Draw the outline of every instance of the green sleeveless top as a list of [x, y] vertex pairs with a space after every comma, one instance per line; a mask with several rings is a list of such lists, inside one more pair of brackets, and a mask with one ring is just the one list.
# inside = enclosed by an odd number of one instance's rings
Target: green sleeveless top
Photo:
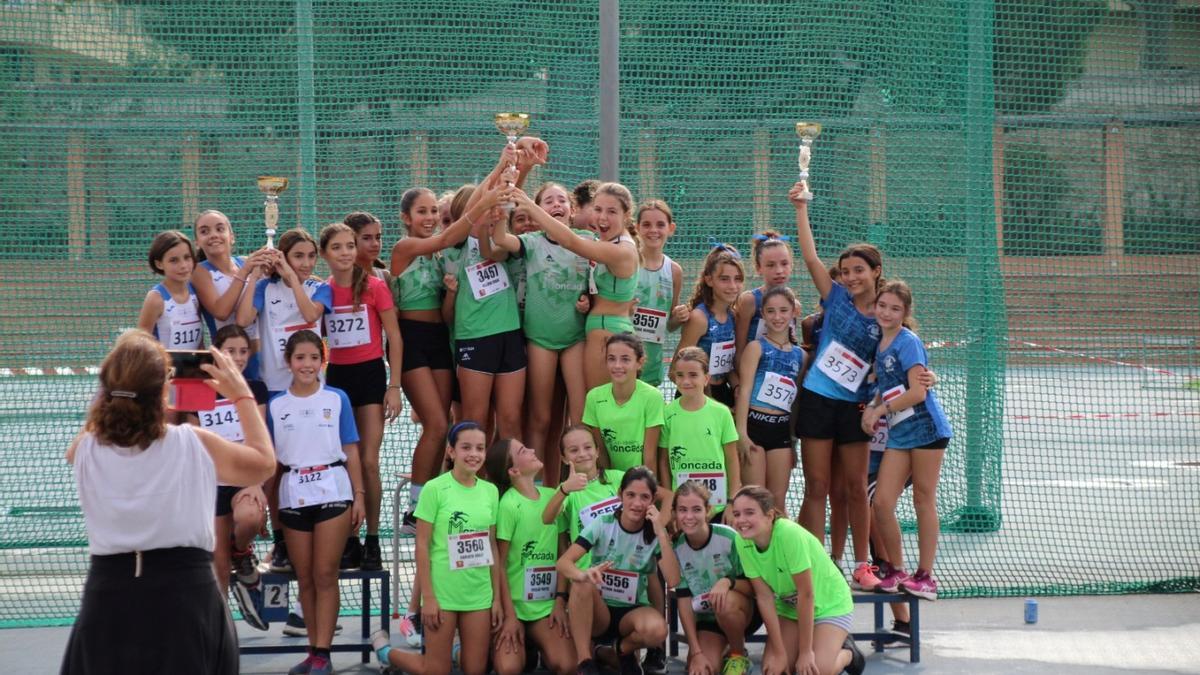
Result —
[[[602, 298], [617, 302], [627, 302], [633, 300], [636, 294], [638, 282], [638, 277], [636, 273], [626, 278], [619, 278], [612, 274], [604, 263], [595, 263], [591, 270], [590, 291]], [[611, 243], [617, 245], [625, 241], [632, 242], [632, 239], [627, 235], [623, 234]]]
[[440, 309], [443, 289], [441, 257], [438, 253], [433, 256], [419, 256], [413, 259], [405, 270], [397, 277], [393, 279], [393, 291], [396, 308], [400, 311]]

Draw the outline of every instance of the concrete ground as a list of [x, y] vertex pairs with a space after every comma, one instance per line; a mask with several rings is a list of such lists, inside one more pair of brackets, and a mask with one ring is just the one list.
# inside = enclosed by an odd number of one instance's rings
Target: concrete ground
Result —
[[[922, 662], [909, 664], [907, 649], [894, 649], [882, 654], [869, 653], [870, 645], [859, 644], [868, 655], [867, 672], [874, 674], [909, 673], [1062, 673], [1067, 674], [1200, 673], [1200, 598], [1195, 594], [1171, 595], [1091, 596], [1039, 599], [1039, 624], [1023, 624], [1023, 598], [945, 600], [922, 605]], [[0, 629], [0, 659], [5, 673], [56, 673], [69, 628]], [[301, 658], [298, 654], [242, 657], [243, 673], [284, 673]], [[334, 659], [342, 674], [378, 673], [377, 664], [359, 665], [358, 654], [337, 654]], [[276, 638], [297, 644], [301, 641], [240, 627], [247, 641], [262, 643]], [[859, 605], [854, 629], [870, 630], [869, 609]], [[670, 664], [670, 673], [685, 674], [683, 653]], [[342, 617], [346, 635], [358, 628], [357, 617]], [[762, 645], [752, 645], [757, 670]]]

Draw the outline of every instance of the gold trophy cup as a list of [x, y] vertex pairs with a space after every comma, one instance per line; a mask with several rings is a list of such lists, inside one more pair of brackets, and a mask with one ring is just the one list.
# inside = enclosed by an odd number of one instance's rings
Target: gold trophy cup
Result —
[[796, 135], [800, 138], [799, 156], [798, 157], [799, 175], [798, 179], [806, 185], [801, 197], [805, 199], [812, 199], [812, 194], [808, 189], [807, 181], [809, 177], [809, 169], [811, 157], [811, 147], [813, 142], [822, 130], [821, 123], [803, 121], [795, 123]]
[[[495, 114], [495, 126], [507, 139], [510, 147], [514, 147], [519, 137], [528, 129], [530, 122], [530, 117], [528, 113], [506, 112], [501, 112]], [[514, 185], [514, 178], [517, 172], [516, 164], [511, 164], [506, 170], [508, 186]], [[505, 211], [511, 212], [516, 205], [512, 201], [505, 205]]]
[[274, 176], [257, 176], [257, 186], [266, 196], [264, 203], [264, 213], [265, 233], [267, 238], [266, 249], [274, 248], [273, 238], [275, 234], [278, 220], [278, 195], [287, 189], [289, 182], [287, 178]]

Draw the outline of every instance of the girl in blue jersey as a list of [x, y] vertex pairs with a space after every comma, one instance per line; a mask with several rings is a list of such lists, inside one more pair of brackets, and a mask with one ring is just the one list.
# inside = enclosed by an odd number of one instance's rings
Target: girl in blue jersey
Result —
[[[668, 533], [653, 500], [659, 488], [652, 472], [647, 467], [636, 467], [626, 471], [619, 488], [621, 506], [616, 512], [596, 518], [579, 535], [557, 562], [557, 572], [571, 581], [569, 608], [571, 634], [578, 661], [577, 673], [598, 675], [599, 669], [592, 657], [592, 640], [611, 649], [623, 675], [635, 675], [643, 672], [636, 655], [640, 648], [658, 646], [667, 636], [667, 627], [661, 611], [651, 607], [647, 595], [648, 585], [657, 582], [655, 567], [661, 571], [669, 588], [678, 585], [680, 573]], [[589, 566], [582, 570], [577, 563], [587, 554], [591, 555]]]
[[805, 352], [791, 341], [791, 329], [797, 302], [794, 293], [788, 287], [776, 286], [762, 294], [760, 325], [765, 327], [765, 333], [747, 343], [740, 358], [739, 369], [742, 385], [738, 391], [735, 418], [738, 426], [739, 450], [743, 464], [743, 483], [767, 486], [779, 504], [784, 504], [794, 462], [790, 424], [791, 408], [797, 393], [799, 377], [805, 362]]
[[[787, 238], [774, 230], [767, 230], [752, 237], [751, 248], [755, 271], [763, 281], [763, 285], [745, 292], [739, 297], [736, 308], [737, 321], [736, 328], [736, 346], [739, 361], [745, 345], [764, 335], [767, 327], [761, 322], [764, 293], [769, 289], [775, 287], [788, 286], [793, 269], [793, 256]], [[795, 316], [799, 316], [798, 308]]]
[[[239, 300], [249, 287], [248, 274], [253, 267], [269, 259], [269, 255], [261, 251], [254, 252], [247, 258], [233, 255], [235, 237], [228, 217], [218, 210], [205, 210], [195, 219], [193, 229], [197, 244], [200, 248], [199, 262], [192, 273], [191, 281], [201, 306], [202, 315], [210, 336], [214, 336], [222, 327], [236, 323], [236, 311]], [[251, 340], [252, 357], [247, 370], [248, 377], [257, 377], [258, 363], [257, 327], [252, 325], [245, 328]]]
[[168, 349], [177, 350], [198, 349], [204, 344], [199, 302], [190, 283], [195, 264], [195, 253], [191, 240], [181, 232], [172, 230], [163, 232], [156, 236], [151, 245], [148, 257], [149, 269], [165, 278], [146, 294], [138, 319], [138, 328], [150, 333]]
[[736, 379], [735, 366], [736, 347], [734, 305], [743, 289], [744, 273], [740, 255], [733, 247], [726, 244], [719, 244], [710, 251], [705, 260], [701, 276], [697, 281], [689, 303], [691, 314], [683, 326], [676, 353], [687, 347], [698, 346], [708, 355], [709, 386], [707, 392], [710, 397], [732, 409], [735, 404], [734, 383], [730, 379]]
[[268, 401], [267, 421], [275, 445], [277, 460], [286, 468], [278, 488], [279, 518], [284, 528], [308, 630], [309, 656], [289, 672], [329, 675], [332, 671], [330, 650], [340, 603], [337, 579], [341, 557], [348, 534], [365, 519], [364, 493], [358, 450], [358, 436], [349, 399], [343, 391], [322, 385], [319, 376], [324, 364], [324, 346], [320, 337], [310, 330], [299, 330], [287, 339], [284, 356], [293, 376], [288, 388]]
[[843, 472], [854, 553], [853, 586], [862, 590], [874, 590], [879, 582], [868, 560], [870, 512], [866, 491], [869, 435], [862, 431], [860, 406], [865, 403], [868, 392], [866, 381], [880, 338], [880, 329], [874, 318], [874, 305], [882, 271], [882, 254], [871, 244], [858, 244], [848, 247], [839, 256], [840, 279], [834, 282], [818, 254], [808, 217], [806, 183], [798, 182], [788, 194], [795, 208], [799, 248], [820, 297], [824, 315], [817, 351], [798, 394], [794, 422], [795, 435], [800, 438], [805, 487], [799, 522], [820, 540], [824, 540], [826, 501], [830, 491], [832, 456], [837, 451]]
[[[875, 362], [879, 394], [863, 415], [861, 423], [864, 430], [874, 429], [876, 421], [887, 414], [888, 426], [887, 449], [880, 464], [875, 493], [874, 513], [886, 554], [893, 567], [881, 583], [881, 587], [893, 592], [896, 588], [922, 598], [936, 600], [938, 584], [931, 574], [940, 530], [936, 506], [936, 488], [946, 447], [953, 433], [935, 392], [926, 388], [918, 376], [927, 368], [928, 360], [922, 340], [905, 325], [911, 320], [913, 302], [911, 291], [903, 281], [891, 280], [880, 289], [875, 308], [875, 316], [883, 332]], [[903, 570], [900, 529], [895, 514], [896, 502], [911, 474], [914, 503], [918, 525], [919, 563], [911, 578]]]

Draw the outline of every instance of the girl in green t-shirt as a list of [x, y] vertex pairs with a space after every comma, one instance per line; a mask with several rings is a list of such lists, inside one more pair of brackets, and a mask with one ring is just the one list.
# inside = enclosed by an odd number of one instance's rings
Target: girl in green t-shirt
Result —
[[[751, 669], [751, 661], [746, 655], [745, 639], [761, 626], [762, 622], [754, 607], [752, 585], [743, 576], [737, 550], [738, 536], [732, 528], [722, 525], [710, 525], [708, 519], [711, 511], [709, 490], [699, 482], [687, 481], [678, 487], [674, 494], [672, 511], [679, 534], [674, 543], [674, 550], [681, 569], [681, 581], [676, 587], [678, 614], [689, 644], [687, 669], [689, 673], [721, 673], [725, 675], [746, 675]], [[729, 655], [723, 660], [727, 645]]]
[[853, 606], [849, 587], [842, 573], [826, 553], [822, 543], [799, 524], [779, 516], [772, 493], [762, 486], [744, 486], [735, 496], [731, 508], [734, 526], [739, 535], [738, 552], [744, 575], [751, 580], [758, 610], [762, 616], [768, 637], [762, 663], [763, 675], [777, 675], [790, 672], [805, 675], [846, 672], [861, 675], [865, 660], [850, 634]]
[[540, 650], [544, 667], [560, 675], [574, 673], [576, 663], [566, 615], [567, 582], [555, 569], [558, 552], [560, 527], [558, 523], [544, 524], [541, 520], [542, 510], [555, 492], [554, 488], [539, 486], [534, 482], [544, 467], [534, 450], [515, 440], [501, 438], [489, 447], [486, 464], [488, 474], [501, 493], [497, 526], [498, 556], [497, 563], [502, 572], [504, 619], [499, 631], [494, 633], [491, 658], [494, 670], [501, 675], [521, 673], [526, 665], [525, 640], [532, 640]]
[[[601, 646], [610, 647], [622, 673], [643, 672], [636, 655], [640, 648], [656, 648], [668, 635], [662, 610], [650, 606], [646, 590], [655, 579], [655, 568], [661, 571], [669, 587], [679, 582], [679, 569], [664, 522], [654, 504], [658, 486], [652, 472], [645, 467], [635, 467], [625, 472], [619, 488], [620, 508], [615, 512], [595, 518], [579, 535], [557, 562], [558, 573], [571, 581], [569, 608], [570, 626], [580, 673], [600, 673], [592, 657], [593, 639]], [[590, 553], [593, 561], [580, 568], [580, 560]]]
[[563, 432], [560, 443], [563, 450], [564, 473], [557, 489], [543, 510], [542, 521], [545, 525], [561, 520], [561, 530], [569, 537], [564, 540], [564, 548], [589, 523], [598, 516], [613, 512], [619, 506], [616, 489], [623, 473], [602, 467], [599, 453], [591, 433], [583, 425], [573, 425]]
[[504, 616], [502, 569], [494, 562], [499, 559], [496, 543], [498, 491], [495, 485], [477, 476], [485, 464], [486, 436], [480, 425], [466, 420], [455, 425], [449, 432], [447, 454], [451, 469], [426, 484], [415, 511], [417, 522], [416, 550], [417, 572], [422, 599], [421, 616], [424, 627], [424, 655], [390, 649], [387, 634], [381, 631], [373, 635], [373, 644], [381, 662], [408, 672], [451, 672], [454, 634], [461, 635], [460, 668], [468, 675], [483, 675], [488, 668], [489, 642], [469, 637], [490, 634], [493, 626], [499, 626]]
[[629, 332], [609, 336], [605, 349], [606, 363], [611, 382], [592, 389], [587, 395], [581, 421], [589, 428], [601, 453], [614, 469], [623, 471], [638, 465], [657, 466], [657, 448], [663, 420], [664, 401], [660, 389], [638, 379], [639, 372], [646, 364], [645, 347], [641, 339]]

